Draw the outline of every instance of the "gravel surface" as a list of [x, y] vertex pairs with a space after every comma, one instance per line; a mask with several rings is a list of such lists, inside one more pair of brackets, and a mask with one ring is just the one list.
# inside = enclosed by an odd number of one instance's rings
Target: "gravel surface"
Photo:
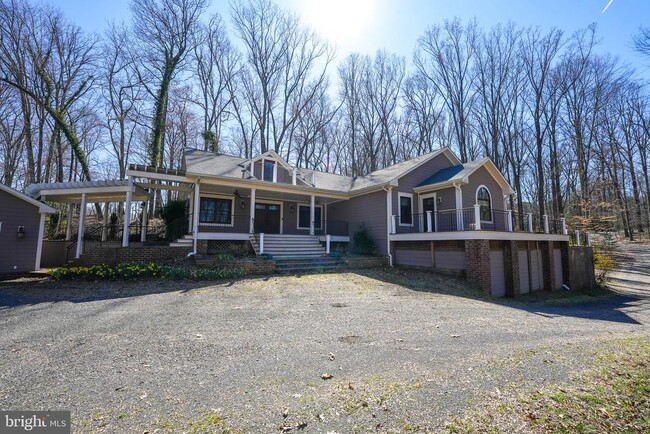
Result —
[[417, 272], [381, 271], [371, 272], [259, 278], [209, 285], [190, 282], [136, 282], [58, 283], [36, 278], [0, 282], [0, 409], [72, 410], [74, 432], [221, 432], [228, 429], [238, 432], [369, 432], [440, 431], [446, 421], [492, 395], [525, 384], [540, 386], [559, 381], [581, 370], [585, 357], [603, 342], [618, 337], [649, 334], [650, 300], [618, 296], [577, 303], [526, 302], [488, 299], [460, 281]]

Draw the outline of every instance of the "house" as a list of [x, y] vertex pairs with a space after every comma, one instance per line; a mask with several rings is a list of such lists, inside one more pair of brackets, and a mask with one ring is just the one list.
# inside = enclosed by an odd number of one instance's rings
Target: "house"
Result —
[[0, 184], [0, 274], [17, 273], [27, 272], [40, 269], [45, 221], [45, 215], [56, 213], [54, 209], [41, 202], [23, 194], [7, 186]]
[[[183, 223], [187, 234], [173, 246], [195, 253], [205, 253], [235, 245], [252, 246], [258, 255], [268, 255], [278, 260], [294, 257], [321, 257], [335, 248], [346, 250], [354, 233], [364, 226], [376, 245], [378, 254], [385, 257], [390, 265], [421, 267], [465, 276], [493, 295], [517, 294], [543, 288], [556, 289], [568, 280], [568, 236], [565, 221], [540, 220], [530, 214], [520, 216], [507, 208], [513, 189], [490, 159], [462, 163], [447, 147], [371, 173], [365, 176], [350, 177], [292, 166], [273, 150], [250, 159], [185, 148], [181, 170], [135, 165], [129, 165], [128, 181], [121, 181], [112, 198], [105, 194], [105, 201], [122, 201], [130, 211], [134, 198], [148, 201], [145, 191], [158, 188], [176, 191], [188, 198], [189, 214]], [[34, 185], [28, 189], [31, 196], [51, 200], [62, 197], [75, 201], [70, 192], [94, 191], [95, 185], [88, 184], [70, 190], [64, 185]], [[133, 243], [130, 234], [132, 212], [127, 212], [124, 218], [121, 245], [126, 248]], [[141, 218], [143, 242], [146, 238], [146, 220]], [[89, 202], [85, 194], [76, 201]], [[85, 250], [77, 244], [77, 255]]]

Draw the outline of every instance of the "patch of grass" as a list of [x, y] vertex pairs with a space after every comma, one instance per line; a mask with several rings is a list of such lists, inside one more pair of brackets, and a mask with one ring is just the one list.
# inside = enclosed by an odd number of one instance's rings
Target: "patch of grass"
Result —
[[494, 403], [463, 418], [451, 421], [445, 428], [448, 433], [509, 432], [516, 428], [518, 432], [587, 433], [627, 433], [648, 432], [650, 425], [650, 338], [631, 338], [617, 341], [597, 352], [588, 371], [568, 385], [558, 385], [527, 393], [509, 401]]

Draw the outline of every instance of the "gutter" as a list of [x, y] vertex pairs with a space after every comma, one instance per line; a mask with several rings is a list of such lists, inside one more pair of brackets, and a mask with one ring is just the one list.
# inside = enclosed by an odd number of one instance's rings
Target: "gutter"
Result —
[[387, 197], [387, 218], [386, 220], [387, 226], [386, 230], [387, 234], [387, 255], [389, 259], [389, 266], [393, 267], [393, 257], [391, 253], [390, 234], [391, 223], [392, 215], [392, 199], [391, 195], [392, 189], [392, 185], [387, 187], [382, 187], [383, 190], [387, 192], [386, 199]]

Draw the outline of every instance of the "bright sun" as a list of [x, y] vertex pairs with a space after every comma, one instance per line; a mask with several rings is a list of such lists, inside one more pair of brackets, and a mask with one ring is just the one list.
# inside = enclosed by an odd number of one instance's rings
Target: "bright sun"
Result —
[[309, 24], [326, 39], [338, 45], [347, 45], [355, 42], [368, 28], [377, 17], [378, 0], [301, 0], [302, 14]]

